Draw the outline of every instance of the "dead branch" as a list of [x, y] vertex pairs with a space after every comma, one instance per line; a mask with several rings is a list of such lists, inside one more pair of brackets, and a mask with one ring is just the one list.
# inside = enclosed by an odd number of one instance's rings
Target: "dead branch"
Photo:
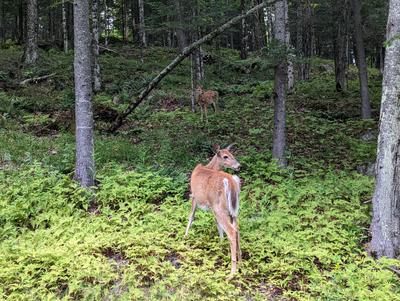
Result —
[[32, 82], [36, 83], [42, 81], [47, 80], [47, 79], [56, 75], [56, 73], [52, 73], [52, 74], [42, 76], [38, 77], [37, 77], [26, 79], [20, 82], [19, 85], [22, 86]]

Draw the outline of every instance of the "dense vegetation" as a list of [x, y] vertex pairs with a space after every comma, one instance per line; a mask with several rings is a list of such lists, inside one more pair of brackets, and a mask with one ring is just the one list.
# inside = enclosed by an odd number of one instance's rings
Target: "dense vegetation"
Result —
[[[375, 120], [360, 121], [357, 70], [350, 68], [348, 92], [335, 92], [332, 61], [313, 59], [311, 80], [297, 83], [294, 92], [288, 96], [288, 170], [279, 169], [271, 159], [273, 107], [269, 98], [273, 85], [269, 58], [252, 57], [244, 61], [237, 61], [237, 51], [207, 48], [206, 87], [217, 90], [221, 95], [216, 114], [210, 113], [208, 126], [200, 122], [200, 114], [190, 112], [190, 61], [175, 70], [128, 121], [117, 135], [106, 134], [108, 123], [147, 82], [159, 70], [175, 55], [175, 51], [152, 47], [146, 49], [144, 64], [140, 62], [140, 52], [128, 46], [113, 48], [122, 55], [107, 52], [100, 55], [105, 90], [95, 95], [97, 190], [95, 196], [83, 190], [73, 180], [74, 160], [72, 55], [53, 50], [40, 53], [41, 62], [33, 67], [20, 69], [17, 63], [21, 54], [20, 46], [9, 45], [0, 51], [0, 82], [5, 91], [0, 92], [0, 191], [0, 297], [11, 300], [137, 300], [400, 300], [400, 286], [394, 269], [400, 265], [397, 261], [385, 259], [375, 261], [365, 252], [370, 220], [370, 200], [373, 189], [372, 178], [355, 172], [366, 169], [375, 158], [377, 117], [379, 108], [381, 76], [377, 70], [369, 69], [369, 88]], [[212, 147], [217, 143], [224, 145], [237, 142], [236, 156], [243, 166], [238, 174], [243, 180], [240, 221], [243, 257], [238, 273], [232, 281], [226, 281], [229, 265], [229, 245], [226, 239], [220, 243], [211, 212], [199, 212], [187, 240], [183, 236], [189, 210], [188, 193], [188, 174], [198, 162], [205, 162], [213, 154]], [[19, 86], [21, 79], [54, 73], [48, 81]], [[123, 104], [114, 104], [117, 95]]]

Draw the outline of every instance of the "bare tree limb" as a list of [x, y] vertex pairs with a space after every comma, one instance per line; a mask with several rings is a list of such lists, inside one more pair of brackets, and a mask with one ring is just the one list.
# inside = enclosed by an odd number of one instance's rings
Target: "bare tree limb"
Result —
[[38, 77], [37, 77], [26, 79], [20, 82], [19, 85], [22, 86], [32, 82], [38, 83], [37, 82], [46, 80], [47, 79], [56, 75], [56, 73], [52, 73], [52, 74], [42, 76]]
[[262, 3], [255, 6], [246, 12], [233, 18], [221, 26], [185, 48], [183, 50], [178, 56], [155, 77], [151, 81], [141, 92], [137, 98], [121, 113], [117, 117], [112, 125], [109, 130], [110, 132], [114, 132], [119, 129], [123, 122], [124, 118], [125, 118], [142, 103], [153, 89], [157, 86], [160, 81], [168, 74], [199, 46], [206, 42], [211, 40], [235, 24], [257, 11], [267, 6], [276, 2], [276, 0], [270, 0], [268, 1], [263, 1]]
[[111, 52], [121, 56], [126, 57], [125, 55], [114, 50], [104, 46], [100, 45], [99, 44], [99, 48], [109, 52]]

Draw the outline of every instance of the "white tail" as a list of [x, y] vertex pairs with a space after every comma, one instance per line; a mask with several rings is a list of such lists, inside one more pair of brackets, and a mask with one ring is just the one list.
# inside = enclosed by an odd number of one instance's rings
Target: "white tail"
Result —
[[227, 234], [231, 247], [231, 258], [232, 264], [231, 271], [231, 275], [235, 274], [237, 267], [237, 262], [241, 257], [238, 221], [239, 205], [240, 181], [239, 177], [231, 175], [220, 170], [224, 167], [227, 168], [237, 169], [240, 165], [231, 153], [230, 146], [225, 149], [218, 149], [216, 154], [206, 166], [200, 164], [193, 170], [191, 178], [191, 196], [192, 206], [185, 234], [186, 237], [195, 216], [196, 207], [205, 208], [210, 208], [213, 212], [216, 219], [219, 234], [221, 239], [223, 238], [223, 232]]

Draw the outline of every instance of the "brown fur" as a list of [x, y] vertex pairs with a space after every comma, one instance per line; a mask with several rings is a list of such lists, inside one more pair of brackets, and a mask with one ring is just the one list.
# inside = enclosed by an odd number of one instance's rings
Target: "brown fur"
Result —
[[198, 85], [196, 88], [195, 95], [196, 100], [199, 105], [201, 109], [201, 120], [204, 121], [204, 117], [203, 116], [205, 115], [206, 122], [208, 122], [207, 109], [208, 105], [212, 105], [214, 109], [215, 113], [217, 110], [216, 103], [217, 103], [219, 95], [217, 91], [210, 90], [204, 91], [202, 86]]

